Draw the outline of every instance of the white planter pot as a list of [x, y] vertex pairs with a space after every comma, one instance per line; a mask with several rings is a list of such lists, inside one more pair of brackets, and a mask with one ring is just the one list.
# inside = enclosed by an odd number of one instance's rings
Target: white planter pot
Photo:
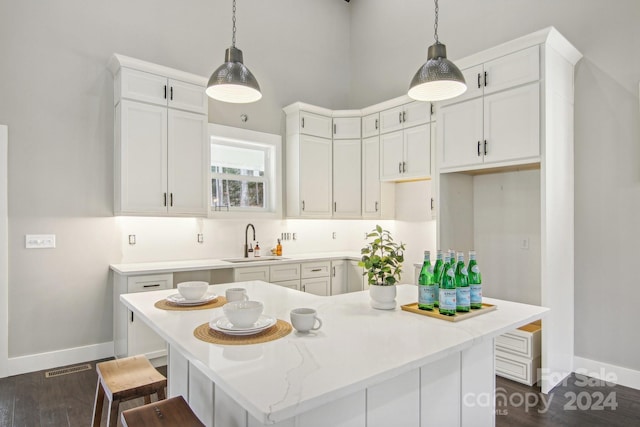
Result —
[[395, 299], [396, 295], [396, 286], [384, 286], [370, 285], [369, 291], [371, 300], [370, 303], [373, 308], [380, 309], [390, 310], [396, 308], [396, 303]]

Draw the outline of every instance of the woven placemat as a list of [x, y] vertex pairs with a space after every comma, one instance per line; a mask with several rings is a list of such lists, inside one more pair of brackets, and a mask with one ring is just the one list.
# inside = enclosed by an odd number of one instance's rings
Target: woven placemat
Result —
[[194, 336], [199, 339], [208, 343], [230, 345], [243, 345], [263, 343], [275, 340], [284, 337], [289, 334], [292, 330], [291, 324], [285, 321], [278, 319], [275, 325], [261, 332], [254, 335], [244, 336], [231, 336], [214, 330], [209, 327], [209, 323], [205, 323], [194, 329]]
[[220, 307], [227, 303], [225, 296], [218, 296], [217, 298], [205, 304], [192, 306], [184, 306], [175, 304], [170, 302], [165, 299], [160, 300], [155, 303], [154, 306], [159, 309], [167, 310], [182, 311], [197, 310], [210, 309]]

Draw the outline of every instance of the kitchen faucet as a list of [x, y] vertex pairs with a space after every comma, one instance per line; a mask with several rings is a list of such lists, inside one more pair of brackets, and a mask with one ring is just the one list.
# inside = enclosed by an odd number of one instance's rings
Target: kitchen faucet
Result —
[[252, 225], [254, 224], [249, 223], [246, 227], [245, 232], [245, 236], [244, 253], [244, 257], [247, 258], [248, 258], [248, 233], [249, 227], [251, 227], [253, 231], [253, 241], [255, 241], [255, 227]]

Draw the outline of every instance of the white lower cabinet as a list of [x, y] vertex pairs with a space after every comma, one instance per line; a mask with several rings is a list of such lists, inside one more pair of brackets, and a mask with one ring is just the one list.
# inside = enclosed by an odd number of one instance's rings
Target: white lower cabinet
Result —
[[173, 288], [173, 274], [160, 274], [157, 275], [133, 276], [129, 277], [116, 275], [114, 277], [114, 353], [117, 358], [143, 354], [149, 359], [153, 359], [166, 356], [166, 342], [161, 338], [143, 322], [137, 319], [134, 314], [123, 305], [119, 299], [121, 294], [153, 291]]
[[495, 341], [496, 374], [515, 381], [530, 385], [537, 383], [540, 378], [538, 374], [541, 364], [541, 323], [538, 321], [498, 336]]
[[279, 264], [270, 266], [270, 282], [282, 286], [297, 290], [300, 290], [300, 264]]
[[270, 270], [269, 266], [259, 266], [257, 267], [242, 267], [234, 269], [234, 282], [238, 282], [255, 280], [259, 280], [269, 282], [270, 280]]
[[321, 296], [326, 296], [330, 295], [330, 277], [326, 276], [328, 277], [310, 278], [301, 280], [301, 291]]

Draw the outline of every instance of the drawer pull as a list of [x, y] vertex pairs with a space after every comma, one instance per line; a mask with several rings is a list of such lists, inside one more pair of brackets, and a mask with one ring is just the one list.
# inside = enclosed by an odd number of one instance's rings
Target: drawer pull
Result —
[[158, 287], [161, 285], [158, 283], [155, 284], [143, 285], [143, 288], [149, 288]]
[[320, 268], [314, 268], [316, 269], [311, 269], [311, 272], [319, 272], [323, 270]]

